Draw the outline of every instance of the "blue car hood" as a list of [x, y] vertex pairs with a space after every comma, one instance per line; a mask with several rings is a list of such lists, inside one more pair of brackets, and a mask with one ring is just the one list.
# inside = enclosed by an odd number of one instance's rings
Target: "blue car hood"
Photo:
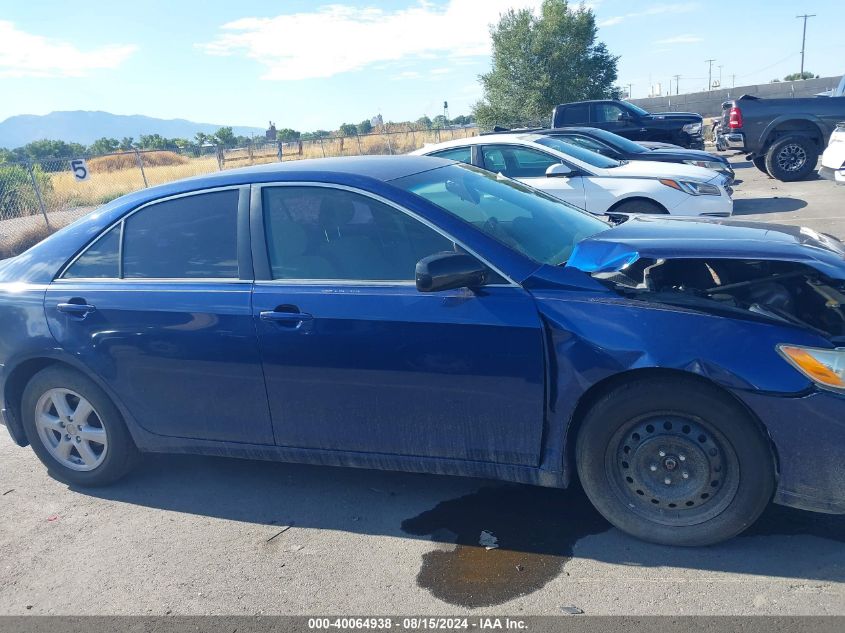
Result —
[[579, 242], [565, 266], [589, 273], [617, 271], [641, 258], [656, 259], [688, 258], [703, 259], [732, 259], [788, 261], [805, 264], [834, 279], [845, 279], [845, 245], [837, 238], [802, 227], [728, 220], [713, 220], [670, 218], [650, 216], [633, 216], [623, 223]]

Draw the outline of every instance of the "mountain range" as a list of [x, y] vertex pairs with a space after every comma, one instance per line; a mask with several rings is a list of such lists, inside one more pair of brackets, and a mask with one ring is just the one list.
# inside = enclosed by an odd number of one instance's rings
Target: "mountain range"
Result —
[[[58, 111], [43, 115], [17, 115], [0, 122], [0, 147], [15, 148], [40, 139], [61, 140], [89, 145], [101, 137], [117, 138], [132, 137], [137, 140], [140, 135], [159, 134], [164, 137], [192, 139], [198, 131], [208, 134], [216, 132], [223, 125], [193, 122], [183, 119], [162, 119], [140, 115], [120, 115], [99, 111]], [[250, 136], [265, 134], [263, 128], [243, 126], [231, 126], [235, 135]]]

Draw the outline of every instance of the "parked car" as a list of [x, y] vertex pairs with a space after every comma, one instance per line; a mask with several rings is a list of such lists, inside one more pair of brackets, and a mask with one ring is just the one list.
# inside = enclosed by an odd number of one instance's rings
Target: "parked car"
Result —
[[533, 189], [471, 166], [435, 158], [403, 156], [300, 161], [222, 172], [143, 190], [115, 200], [17, 257], [0, 262], [0, 399], [3, 419], [15, 443], [32, 448], [54, 477], [76, 486], [102, 485], [123, 477], [145, 451], [190, 453], [483, 477], [562, 488], [577, 478], [596, 507], [617, 527], [649, 542], [697, 546], [730, 538], [752, 524], [769, 502], [831, 513], [845, 513], [842, 458], [845, 447], [845, 318], [833, 301], [845, 302], [845, 245], [831, 237], [796, 227], [636, 216], [616, 227]]
[[567, 142], [617, 160], [649, 161], [687, 164], [712, 170], [725, 176], [729, 184], [733, 184], [735, 173], [727, 159], [701, 150], [693, 150], [681, 148], [671, 149], [662, 148], [652, 149], [614, 133], [597, 128], [585, 127], [532, 130], [535, 133], [562, 139]]
[[794, 181], [803, 179], [815, 170], [819, 156], [823, 150], [837, 122], [845, 120], [845, 97], [820, 97], [800, 98], [766, 99], [746, 95], [723, 104], [722, 128], [725, 145], [731, 149], [737, 149], [748, 153], [748, 157], [758, 169], [781, 181]]
[[471, 164], [521, 181], [592, 213], [651, 213], [681, 215], [702, 215], [726, 217], [732, 215], [733, 201], [725, 177], [710, 170], [689, 165], [644, 161], [620, 161], [550, 136], [532, 133], [477, 136], [426, 146], [412, 154], [436, 156]]
[[822, 156], [821, 165], [819, 172], [820, 177], [829, 179], [841, 184], [845, 184], [845, 122], [841, 122], [836, 128], [831, 135], [829, 141], [828, 146]]
[[553, 110], [551, 124], [552, 128], [579, 126], [589, 126], [608, 130], [634, 141], [654, 141], [673, 144], [692, 149], [704, 149], [703, 120], [700, 114], [676, 112], [651, 113], [629, 102], [617, 100], [598, 100], [577, 102], [558, 105]]

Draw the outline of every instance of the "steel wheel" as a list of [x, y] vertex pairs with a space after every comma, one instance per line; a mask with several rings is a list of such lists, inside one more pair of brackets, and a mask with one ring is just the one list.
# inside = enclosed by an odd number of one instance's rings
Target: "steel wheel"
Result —
[[776, 157], [776, 161], [779, 168], [785, 172], [798, 172], [803, 168], [807, 161], [807, 154], [804, 148], [799, 143], [790, 143], [781, 148]]
[[39, 439], [50, 454], [54, 458], [64, 467], [77, 471], [91, 471], [100, 466], [106, 457], [108, 450], [108, 437], [100, 417], [90, 402], [74, 391], [62, 388], [54, 388], [43, 393], [36, 403], [34, 420]]
[[739, 482], [739, 462], [733, 447], [719, 432], [701, 420], [668, 413], [664, 415], [651, 414], [632, 420], [620, 428], [609, 445], [605, 458], [605, 465], [608, 477], [621, 501], [633, 512], [651, 521], [669, 526], [690, 526], [705, 522], [721, 513], [734, 499]]

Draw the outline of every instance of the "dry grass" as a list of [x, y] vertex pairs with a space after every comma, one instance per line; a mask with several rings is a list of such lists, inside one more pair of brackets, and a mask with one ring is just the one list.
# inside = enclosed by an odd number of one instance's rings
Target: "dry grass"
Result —
[[[144, 182], [133, 153], [92, 158], [88, 162], [90, 178], [83, 182], [76, 181], [70, 171], [51, 173], [52, 190], [45, 201], [50, 212], [78, 207], [97, 206], [144, 187]], [[476, 128], [433, 131], [404, 131], [388, 135], [371, 134], [366, 136], [303, 142], [301, 155], [295, 143], [284, 144], [284, 161], [336, 156], [391, 154], [404, 154], [419, 148], [426, 144], [473, 136], [478, 133]], [[149, 187], [184, 178], [219, 171], [216, 156], [193, 158], [166, 151], [142, 153], [145, 173]], [[271, 146], [265, 149], [250, 151], [245, 149], [225, 151], [223, 168], [227, 169], [257, 164], [272, 163], [278, 160], [275, 148]]]
[[19, 255], [44, 239], [60, 228], [59, 226], [53, 226], [50, 230], [44, 225], [40, 223], [32, 227], [21, 232], [13, 238], [6, 241], [0, 242], [0, 260]]
[[[131, 169], [137, 169], [137, 156], [133, 153], [122, 153], [92, 158], [87, 161], [87, 165], [91, 174], [110, 173]], [[141, 154], [145, 167], [183, 165], [189, 162], [189, 158], [170, 151], [162, 151], [158, 152], [150, 152]]]

